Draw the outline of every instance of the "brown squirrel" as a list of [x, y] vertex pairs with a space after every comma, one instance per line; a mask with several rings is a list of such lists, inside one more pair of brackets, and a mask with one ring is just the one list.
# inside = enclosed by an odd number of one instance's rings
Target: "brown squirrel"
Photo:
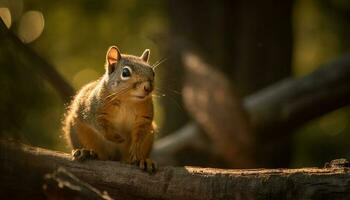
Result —
[[106, 57], [105, 74], [99, 79], [86, 85], [77, 93], [68, 109], [63, 122], [63, 130], [68, 142], [73, 149], [72, 152], [73, 160], [81, 160], [97, 158], [103, 160], [118, 160], [132, 164], [136, 164], [141, 168], [148, 171], [155, 171], [157, 165], [148, 157], [152, 148], [155, 133], [153, 119], [153, 108], [152, 93], [154, 86], [154, 78], [155, 74], [153, 69], [148, 63], [150, 54], [150, 50], [146, 49], [140, 57], [131, 55], [121, 54], [119, 50], [115, 45], [108, 49]]

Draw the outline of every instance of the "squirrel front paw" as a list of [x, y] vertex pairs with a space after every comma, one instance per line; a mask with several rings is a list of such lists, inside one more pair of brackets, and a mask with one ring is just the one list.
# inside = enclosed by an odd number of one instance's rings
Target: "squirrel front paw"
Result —
[[133, 162], [141, 169], [150, 173], [152, 173], [156, 172], [157, 168], [157, 164], [152, 160], [148, 158], [146, 159], [142, 159], [138, 161]]
[[91, 160], [98, 159], [98, 157], [96, 153], [92, 150], [90, 150], [82, 148], [83, 149], [76, 149], [72, 150], [71, 155], [72, 153], [72, 160], [81, 161], [87, 160]]

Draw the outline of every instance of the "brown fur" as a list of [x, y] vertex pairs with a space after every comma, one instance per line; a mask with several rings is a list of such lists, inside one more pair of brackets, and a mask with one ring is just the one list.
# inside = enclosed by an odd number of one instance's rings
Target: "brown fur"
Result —
[[[144, 99], [140, 100], [135, 98], [135, 94], [143, 94], [145, 85], [153, 84], [153, 70], [147, 63], [148, 58], [139, 57], [127, 55], [118, 55], [114, 52], [110, 55], [122, 57], [114, 60], [107, 56], [107, 62], [114, 62], [112, 63], [107, 63], [107, 71], [105, 75], [98, 80], [88, 84], [81, 89], [75, 97], [68, 109], [63, 124], [63, 130], [69, 144], [73, 149], [84, 148], [93, 150], [101, 160], [120, 160], [128, 162], [138, 161], [148, 159], [153, 144], [154, 136], [153, 115], [153, 106], [152, 95], [148, 94]], [[130, 80], [124, 81], [119, 80], [120, 76], [112, 73], [119, 73], [119, 70], [126, 65], [133, 65], [133, 73]], [[118, 62], [115, 65], [114, 61]]]

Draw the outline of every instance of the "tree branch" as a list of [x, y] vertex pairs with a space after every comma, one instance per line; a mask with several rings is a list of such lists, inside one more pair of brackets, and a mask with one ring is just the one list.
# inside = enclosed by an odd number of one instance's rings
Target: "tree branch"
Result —
[[180, 150], [187, 147], [189, 145], [188, 141], [192, 141], [191, 145], [193, 146], [194, 141], [197, 144], [205, 143], [205, 141], [201, 139], [200, 135], [197, 133], [198, 129], [198, 127], [193, 123], [189, 123], [183, 127], [178, 130], [174, 133], [159, 139], [155, 143], [152, 152], [152, 156], [158, 163], [170, 165], [175, 165], [177, 164], [175, 160], [174, 161], [175, 155], [179, 150]]
[[18, 57], [25, 60], [26, 65], [30, 65], [31, 69], [35, 70], [49, 82], [56, 90], [60, 95], [65, 102], [68, 102], [74, 94], [74, 89], [57, 71], [50, 63], [40, 56], [33, 50], [28, 46], [24, 44], [21, 40], [8, 29], [0, 17], [0, 36], [3, 37], [2, 39], [4, 42], [0, 44], [0, 47], [9, 49]]
[[59, 167], [57, 170], [50, 174], [46, 174], [44, 178], [44, 183], [43, 188], [44, 192], [49, 199], [75, 199], [94, 200], [98, 199], [105, 200], [113, 200], [106, 192], [102, 194], [102, 193], [90, 185], [80, 180], [72, 174], [65, 169], [66, 168]]
[[249, 167], [254, 166], [254, 155], [255, 138], [250, 125], [249, 120], [235, 89], [231, 86], [230, 81], [226, 79], [225, 75], [206, 63], [193, 53], [189, 52], [183, 54], [183, 59], [186, 77], [184, 82], [183, 93], [183, 98], [187, 109], [196, 121], [205, 132], [211, 140], [215, 147], [216, 153], [221, 155], [231, 166], [242, 167]]
[[[243, 105], [248, 114], [255, 131], [260, 137], [268, 137], [273, 132], [284, 134], [297, 128], [310, 120], [337, 109], [345, 106], [350, 105], [350, 56], [348, 55], [322, 66], [311, 74], [300, 78], [289, 78], [276, 83], [271, 86], [245, 98], [244, 97]], [[172, 146], [177, 142], [177, 140], [160, 145], [164, 140], [160, 140], [155, 142], [155, 146], [162, 146], [162, 151], [167, 151], [167, 145]], [[191, 138], [200, 138], [200, 131], [196, 128], [192, 130]], [[182, 147], [192, 142], [192, 140], [188, 140], [181, 143]], [[182, 134], [181, 132], [177, 132], [167, 137], [176, 138], [176, 134]], [[185, 126], [194, 126], [195, 122], [191, 122]], [[159, 152], [156, 148], [154, 154], [163, 154]], [[232, 141], [237, 138], [231, 138]], [[194, 116], [196, 120], [196, 115], [192, 115]], [[191, 105], [196, 106], [196, 104]]]
[[279, 169], [224, 170], [220, 169], [189, 167], [163, 167], [155, 174], [149, 174], [129, 165], [108, 161], [87, 161], [82, 163], [71, 161], [68, 154], [1, 141], [0, 146], [0, 172], [2, 176], [0, 183], [0, 192], [1, 196], [9, 195], [13, 198], [30, 198], [41, 199], [45, 198], [42, 189], [44, 175], [55, 170], [59, 167], [63, 167], [83, 181], [103, 191], [107, 191], [113, 198], [120, 199], [325, 199], [329, 198], [336, 199], [347, 199], [350, 193], [350, 177], [349, 168], [336, 165], [329, 165], [337, 167], [325, 168]]
[[244, 99], [244, 106], [248, 112], [254, 126], [259, 132], [265, 132], [269, 129], [278, 129], [278, 127], [283, 127], [286, 129], [293, 129], [310, 120], [334, 110], [350, 104], [350, 55], [347, 55], [327, 64], [321, 66], [311, 74], [300, 78], [292, 78], [281, 81]]

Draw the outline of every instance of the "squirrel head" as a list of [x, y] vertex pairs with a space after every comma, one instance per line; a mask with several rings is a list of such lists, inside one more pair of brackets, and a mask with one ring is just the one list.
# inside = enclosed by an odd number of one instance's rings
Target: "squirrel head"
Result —
[[154, 84], [154, 78], [155, 74], [153, 69], [148, 63], [150, 54], [150, 50], [146, 49], [141, 56], [136, 56], [124, 54], [121, 54], [119, 50], [116, 46], [111, 46], [108, 50], [106, 56], [106, 71], [105, 75], [106, 85], [110, 93], [114, 94], [120, 98], [126, 98], [131, 100], [140, 101], [151, 98], [151, 94], [153, 90]]

